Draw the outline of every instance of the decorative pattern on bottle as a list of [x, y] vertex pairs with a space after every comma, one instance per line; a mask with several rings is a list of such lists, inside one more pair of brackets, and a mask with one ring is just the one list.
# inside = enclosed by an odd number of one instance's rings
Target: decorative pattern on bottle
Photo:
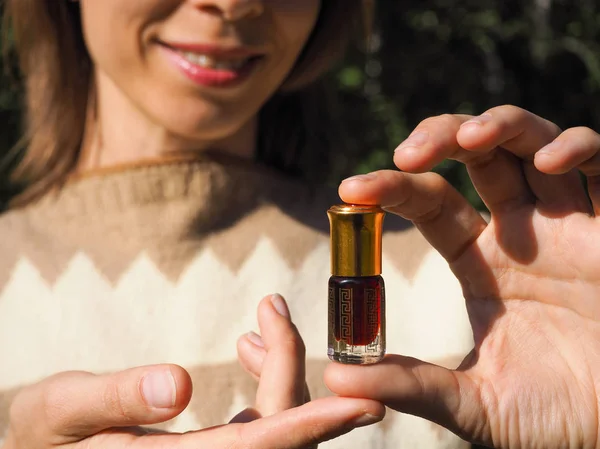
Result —
[[339, 288], [340, 312], [340, 339], [349, 344], [353, 344], [353, 288]]
[[329, 285], [328, 292], [328, 343], [329, 345], [333, 344], [334, 340], [338, 337], [336, 333], [336, 325], [335, 302], [335, 288]]
[[373, 288], [365, 288], [364, 293], [365, 300], [366, 304], [366, 315], [367, 319], [366, 328], [366, 334], [370, 336], [374, 339], [378, 335], [380, 323], [380, 308], [378, 294], [377, 290]]

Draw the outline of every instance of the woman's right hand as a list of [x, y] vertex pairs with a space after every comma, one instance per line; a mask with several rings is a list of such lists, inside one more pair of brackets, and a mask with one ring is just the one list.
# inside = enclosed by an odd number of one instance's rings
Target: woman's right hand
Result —
[[263, 299], [259, 307], [259, 321], [262, 337], [257, 346], [244, 336], [237, 345], [242, 363], [259, 381], [255, 407], [238, 414], [229, 424], [181, 434], [152, 431], [142, 427], [167, 421], [184, 411], [191, 398], [192, 384], [189, 374], [181, 367], [174, 365], [159, 365], [135, 368], [114, 374], [96, 375], [84, 372], [67, 372], [55, 375], [21, 391], [12, 404], [9, 427], [4, 449], [87, 448], [117, 449], [133, 446], [142, 449], [176, 447], [180, 449], [204, 447], [233, 449], [237, 448], [282, 449], [305, 448], [348, 432], [354, 428], [374, 423], [384, 418], [385, 408], [379, 403], [371, 400], [333, 397], [319, 399], [305, 404], [304, 364], [303, 343], [289, 317], [285, 303], [276, 296]]
[[[475, 347], [459, 367], [453, 370], [408, 357], [388, 355], [381, 364], [361, 368], [332, 363], [326, 370], [326, 385], [338, 395], [376, 399], [403, 413], [410, 413], [437, 422], [466, 439], [498, 448], [600, 448], [600, 228], [600, 135], [588, 128], [578, 127], [562, 132], [557, 125], [520, 108], [508, 105], [491, 109], [481, 116], [445, 115], [424, 120], [393, 157], [401, 171], [382, 171], [341, 184], [340, 193], [344, 202], [380, 205], [388, 210], [411, 220], [446, 260], [462, 286]], [[492, 215], [487, 222], [444, 178], [427, 171], [448, 157], [464, 162], [474, 186]], [[587, 176], [585, 188], [577, 168]], [[425, 339], [429, 329], [422, 327]]]

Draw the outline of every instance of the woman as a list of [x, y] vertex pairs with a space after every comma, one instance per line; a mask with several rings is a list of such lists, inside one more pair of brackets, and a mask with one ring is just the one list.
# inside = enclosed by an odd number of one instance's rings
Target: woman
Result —
[[[326, 209], [338, 200], [332, 192], [307, 187], [309, 180], [328, 170], [334, 142], [322, 108], [319, 78], [338, 56], [366, 2], [339, 0], [145, 0], [141, 1], [95, 0], [66, 1], [10, 0], [6, 3], [27, 88], [27, 147], [14, 176], [27, 188], [0, 219], [0, 331], [3, 366], [0, 383], [4, 412], [0, 414], [8, 449], [73, 445], [119, 447], [145, 432], [140, 425], [155, 425], [167, 431], [187, 431], [225, 423], [242, 408], [255, 405], [234, 418], [234, 424], [188, 434], [151, 436], [135, 444], [225, 447], [302, 447], [381, 420], [385, 411], [377, 401], [323, 397], [305, 405], [305, 371], [313, 398], [328, 395], [320, 379], [325, 366], [326, 316], [325, 286], [330, 273]], [[389, 349], [454, 367], [471, 348], [472, 339], [459, 287], [444, 262], [408, 222], [390, 220], [385, 238], [384, 273], [390, 297], [388, 315], [400, 318], [388, 325]], [[330, 447], [463, 447], [466, 443], [440, 427], [410, 416], [396, 416], [328, 443]], [[241, 365], [260, 382], [258, 386], [238, 368], [235, 351], [237, 337], [253, 327], [257, 299], [274, 290], [289, 298], [289, 306], [276, 294], [259, 303], [258, 316], [261, 335], [246, 334], [237, 343]], [[303, 344], [289, 314], [306, 340], [306, 366]]]

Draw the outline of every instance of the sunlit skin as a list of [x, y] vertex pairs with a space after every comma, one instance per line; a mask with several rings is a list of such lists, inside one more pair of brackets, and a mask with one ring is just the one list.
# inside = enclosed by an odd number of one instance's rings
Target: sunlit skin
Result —
[[[574, 128], [563, 132], [555, 125], [514, 106], [497, 107], [478, 118], [446, 115], [425, 120], [416, 128], [417, 136], [400, 146], [393, 157], [396, 165], [405, 172], [381, 171], [342, 182], [339, 191], [344, 202], [384, 205], [388, 211], [413, 220], [431, 243], [441, 252], [462, 284], [476, 345], [457, 370], [449, 370], [407, 357], [390, 354], [380, 366], [356, 367], [331, 364], [325, 378], [330, 389], [340, 395], [378, 399], [394, 409], [434, 420], [467, 439], [501, 448], [599, 448], [598, 388], [600, 384], [600, 226], [596, 215], [600, 209], [600, 136], [588, 128]], [[431, 173], [421, 174], [448, 157], [465, 163], [477, 190], [492, 214], [489, 225], [466, 201], [440, 177]], [[590, 203], [575, 167], [588, 175]], [[387, 316], [391, 326], [402, 317]], [[422, 338], [432, 338], [424, 327]], [[394, 300], [392, 291], [388, 291], [389, 302]]]

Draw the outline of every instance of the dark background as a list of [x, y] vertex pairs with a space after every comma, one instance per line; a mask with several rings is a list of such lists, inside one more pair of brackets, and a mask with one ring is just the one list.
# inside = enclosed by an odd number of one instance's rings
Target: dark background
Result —
[[[582, 124], [600, 131], [600, 0], [379, 0], [378, 19], [367, 57], [358, 50], [352, 52], [334, 74], [343, 107], [342, 122], [349, 135], [349, 148], [339, 149], [340, 170], [334, 170], [332, 182], [337, 182], [342, 176], [390, 166], [393, 150], [419, 121], [429, 116], [444, 113], [478, 114], [493, 106], [508, 104], [521, 106], [555, 122], [563, 128]], [[3, 74], [0, 78], [0, 155], [6, 154], [19, 137], [19, 86]], [[445, 176], [477, 206], [481, 205], [460, 165], [445, 163], [436, 169]], [[9, 196], [6, 180], [7, 170], [0, 172], [0, 203]], [[350, 166], [345, 166], [346, 152], [359, 156]]]
[[[464, 113], [477, 115], [494, 106], [512, 104], [525, 108], [554, 122], [564, 129], [574, 126], [588, 126], [600, 132], [600, 0], [411, 0], [379, 0], [378, 28], [366, 68], [363, 56], [356, 53], [350, 56], [338, 74], [340, 92], [343, 96], [346, 127], [353, 135], [351, 142], [363, 149], [362, 156], [353, 170], [359, 172], [390, 166], [393, 149], [423, 118], [444, 113]], [[462, 166], [455, 163], [446, 163], [435, 169], [445, 176], [477, 206], [481, 204], [468, 179]]]

